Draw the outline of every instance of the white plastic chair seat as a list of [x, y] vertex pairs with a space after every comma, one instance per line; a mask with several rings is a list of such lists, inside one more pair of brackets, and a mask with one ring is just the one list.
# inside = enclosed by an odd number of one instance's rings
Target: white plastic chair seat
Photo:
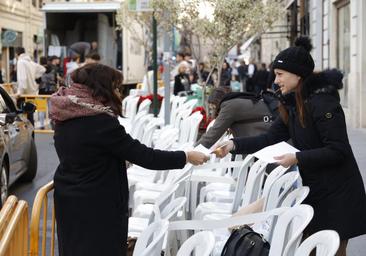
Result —
[[224, 191], [226, 190], [220, 191], [221, 190], [217, 191], [212, 191], [208, 193], [206, 197], [208, 202], [219, 202], [230, 203], [233, 201], [234, 195], [235, 193], [232, 191]]
[[128, 223], [128, 231], [129, 235], [131, 233], [137, 234], [142, 232], [147, 227], [149, 223], [149, 219], [147, 218], [134, 217], [130, 217]]
[[297, 249], [294, 256], [309, 256], [312, 250], [316, 249], [316, 256], [334, 256], [339, 248], [340, 240], [339, 236], [337, 232], [332, 230], [323, 230], [316, 233], [305, 239]]
[[136, 190], [133, 196], [134, 206], [137, 207], [142, 204], [151, 204], [155, 203], [156, 199], [158, 198], [161, 193], [161, 191], [156, 191], [142, 190], [138, 190], [137, 192]]
[[204, 216], [208, 214], [231, 214], [232, 210], [232, 203], [211, 202], [206, 202], [201, 204], [196, 208], [196, 210], [194, 215], [195, 217], [195, 219], [203, 219]]
[[203, 203], [205, 200], [208, 193], [212, 191], [234, 191], [235, 187], [234, 185], [222, 183], [209, 183], [211, 184], [207, 184], [205, 187], [201, 188], [200, 195], [200, 203]]

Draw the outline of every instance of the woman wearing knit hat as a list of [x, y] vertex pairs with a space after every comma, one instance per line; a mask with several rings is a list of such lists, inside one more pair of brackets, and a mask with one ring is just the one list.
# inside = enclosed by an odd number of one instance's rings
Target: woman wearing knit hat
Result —
[[273, 144], [291, 139], [295, 147], [301, 151], [294, 154], [287, 154], [276, 157], [277, 163], [284, 166], [298, 165], [304, 186], [310, 186], [310, 192], [304, 203], [311, 205], [314, 209], [314, 216], [304, 233], [308, 236], [320, 230], [329, 229], [335, 230], [340, 234], [341, 242], [337, 255], [346, 255], [347, 240], [366, 233], [366, 196], [362, 179], [348, 139], [344, 113], [340, 104], [338, 89], [342, 89], [342, 81], [343, 75], [337, 70], [328, 70], [318, 73], [313, 72], [314, 62], [310, 54], [312, 47], [310, 39], [302, 37], [296, 41], [295, 46], [287, 48], [278, 54], [273, 63], [273, 69], [276, 76], [275, 83], [280, 87], [280, 116], [273, 124], [268, 132], [259, 136], [243, 138], [235, 138], [222, 150], [218, 151], [217, 156], [222, 157], [231, 151], [235, 153], [251, 153]]

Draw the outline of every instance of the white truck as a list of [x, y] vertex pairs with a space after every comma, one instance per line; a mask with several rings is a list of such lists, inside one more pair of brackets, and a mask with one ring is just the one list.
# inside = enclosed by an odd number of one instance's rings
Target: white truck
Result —
[[144, 69], [144, 49], [137, 43], [133, 40], [133, 36], [129, 31], [125, 29], [121, 31], [116, 29], [117, 26], [115, 16], [122, 2], [109, 1], [87, 2], [64, 1], [66, 2], [45, 2], [41, 10], [44, 12], [45, 48], [49, 55], [67, 55], [67, 47], [76, 42], [89, 42], [96, 41], [98, 44], [98, 52], [101, 56], [101, 63], [123, 70], [125, 84], [135, 84], [143, 81]]

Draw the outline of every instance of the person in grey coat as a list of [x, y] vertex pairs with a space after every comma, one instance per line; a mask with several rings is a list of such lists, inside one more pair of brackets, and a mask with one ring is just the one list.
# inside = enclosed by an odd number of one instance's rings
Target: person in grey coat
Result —
[[266, 104], [262, 97], [245, 93], [231, 93], [226, 91], [225, 87], [220, 87], [215, 89], [209, 97], [208, 101], [217, 112], [215, 122], [211, 128], [204, 134], [201, 137], [196, 143], [196, 146], [200, 144], [208, 148], [215, 144], [228, 130], [236, 137], [249, 136], [258, 135], [268, 130], [270, 126], [272, 118], [272, 114]]
[[341, 106], [338, 90], [342, 88], [342, 73], [336, 70], [329, 70], [313, 74], [314, 62], [309, 52], [312, 47], [309, 38], [299, 38], [296, 42], [296, 46], [288, 48], [279, 53], [274, 62], [273, 67], [276, 77], [275, 82], [279, 85], [282, 95], [280, 109], [280, 116], [275, 121], [267, 133], [252, 137], [244, 138], [235, 138], [217, 152], [218, 157], [223, 157], [230, 151], [237, 153], [252, 153], [262, 148], [291, 138], [294, 145], [300, 152], [281, 155], [276, 157], [277, 163], [283, 166], [298, 165], [304, 185], [310, 187], [310, 192], [304, 203], [312, 206], [314, 210], [314, 217], [304, 232], [305, 237], [323, 229], [331, 229], [337, 231], [341, 240], [340, 246], [336, 255], [346, 255], [346, 248], [349, 239], [366, 233], [366, 198], [364, 184], [348, 138], [344, 112]]

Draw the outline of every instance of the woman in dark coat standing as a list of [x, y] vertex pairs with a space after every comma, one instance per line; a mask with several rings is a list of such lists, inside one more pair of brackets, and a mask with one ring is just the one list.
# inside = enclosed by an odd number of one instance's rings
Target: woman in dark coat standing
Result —
[[121, 115], [121, 100], [119, 92], [121, 88], [123, 78], [121, 72], [100, 64], [89, 64], [76, 70], [72, 75], [74, 84], [69, 88], [63, 88], [51, 97], [51, 117], [56, 124], [54, 137], [56, 149], [60, 162], [55, 174], [54, 181], [55, 188], [54, 195], [60, 256], [86, 256], [101, 255], [116, 256], [126, 255], [126, 247], [128, 224], [128, 185], [125, 162], [126, 160], [146, 168], [158, 170], [183, 168], [186, 163], [201, 164], [207, 160], [206, 156], [200, 153], [192, 151], [186, 153], [182, 151], [173, 152], [154, 150], [143, 145], [130, 137], [119, 123], [117, 117]]
[[301, 151], [294, 154], [287, 154], [277, 157], [278, 163], [284, 166], [298, 165], [303, 182], [303, 184], [310, 187], [310, 192], [304, 203], [311, 205], [314, 209], [314, 217], [305, 231], [305, 237], [323, 229], [334, 229], [340, 234], [341, 244], [337, 255], [346, 255], [347, 240], [366, 233], [366, 199], [364, 185], [348, 139], [344, 113], [341, 106], [338, 91], [342, 86], [342, 74], [336, 70], [330, 70], [318, 73], [313, 73], [314, 63], [310, 54], [311, 44], [309, 38], [300, 38], [296, 41], [297, 46], [291, 47], [279, 53], [274, 62], [273, 67], [276, 76], [275, 83], [279, 85], [281, 92], [280, 117], [274, 122], [269, 131], [265, 134], [253, 137], [233, 139], [225, 148], [217, 153], [221, 157], [232, 151], [236, 153], [252, 153], [266, 146], [292, 139], [294, 146]]

